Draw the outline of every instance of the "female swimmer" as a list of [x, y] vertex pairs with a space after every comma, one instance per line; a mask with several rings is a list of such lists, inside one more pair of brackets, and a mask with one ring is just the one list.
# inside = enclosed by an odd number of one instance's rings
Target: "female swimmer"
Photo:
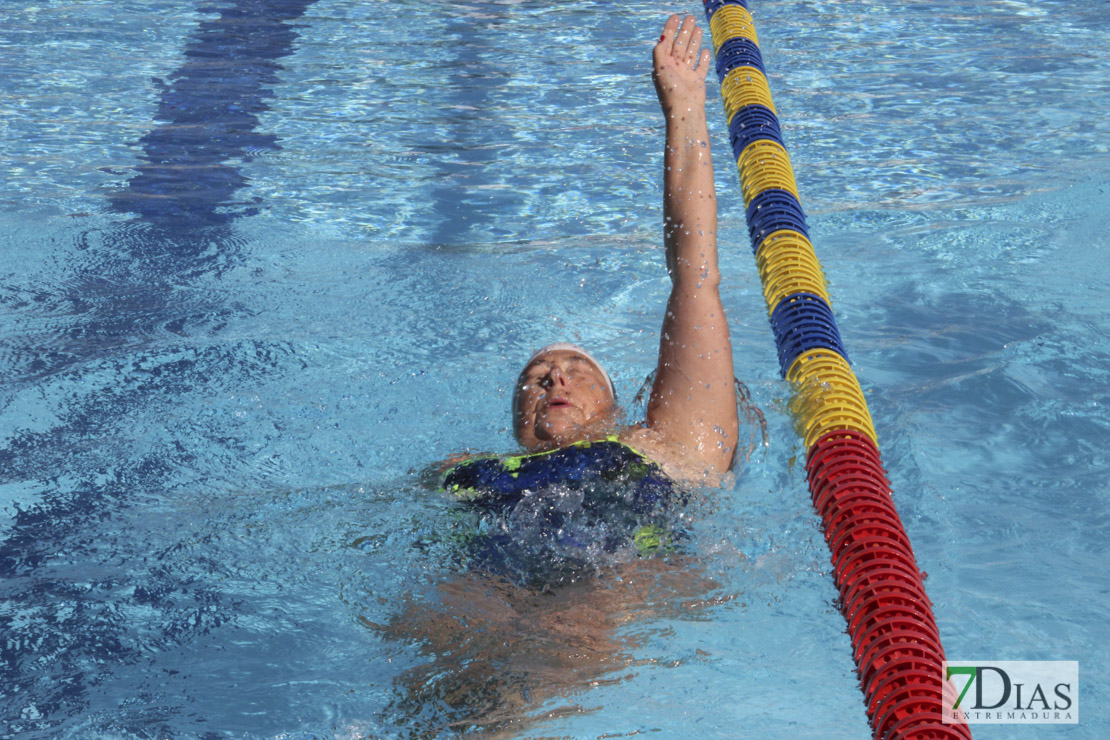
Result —
[[713, 171], [705, 115], [705, 79], [712, 55], [701, 48], [702, 32], [690, 15], [683, 21], [672, 15], [653, 51], [653, 82], [666, 121], [664, 161], [664, 247], [672, 286], [662, 326], [658, 362], [644, 421], [620, 428], [613, 385], [608, 373], [587, 350], [567, 342], [548, 345], [529, 358], [516, 383], [512, 408], [514, 433], [526, 454], [465, 460], [447, 471], [442, 487], [496, 523], [464, 538], [471, 563], [523, 582], [550, 584], [576, 579], [583, 567], [671, 551], [681, 535], [667, 522], [683, 498], [673, 483], [714, 483], [729, 470], [737, 447], [738, 421], [730, 336], [720, 296], [716, 237], [717, 214]]
[[[631, 619], [712, 605], [715, 585], [690, 558], [681, 557], [681, 528], [670, 515], [682, 506], [682, 484], [712, 484], [729, 469], [737, 443], [738, 418], [729, 334], [718, 290], [715, 192], [704, 108], [709, 52], [699, 52], [702, 34], [692, 17], [670, 17], [654, 50], [653, 80], [666, 121], [664, 197], [666, 263], [673, 283], [662, 328], [658, 365], [644, 421], [628, 428], [619, 428], [612, 383], [599, 362], [584, 349], [568, 344], [549, 345], [532, 356], [521, 371], [513, 399], [513, 427], [524, 454], [456, 460], [443, 481], [468, 518], [472, 510], [480, 521], [458, 537], [473, 565], [437, 586], [434, 600], [412, 599], [384, 629], [389, 636], [413, 641], [431, 660], [410, 669], [399, 679], [404, 691], [388, 711], [421, 728], [413, 736], [439, 736], [438, 731], [518, 735], [548, 698], [573, 694], [629, 662], [634, 639], [619, 630]], [[674, 558], [642, 557], [672, 553]]]

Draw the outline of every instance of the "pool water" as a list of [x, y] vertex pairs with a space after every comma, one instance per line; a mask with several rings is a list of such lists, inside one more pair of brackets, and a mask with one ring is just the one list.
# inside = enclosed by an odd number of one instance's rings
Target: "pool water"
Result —
[[[697, 492], [687, 511], [688, 553], [672, 560], [616, 565], [592, 580], [545, 594], [467, 574], [451, 544], [458, 513], [428, 482], [430, 466], [456, 452], [512, 450], [508, 410], [515, 373], [534, 347], [563, 338], [587, 344], [611, 366], [619, 397], [630, 400], [653, 366], [667, 282], [660, 248], [662, 123], [650, 81], [649, 52], [667, 12], [701, 10], [656, 3], [481, 1], [430, 4], [344, 0], [212, 0], [206, 3], [13, 1], [0, 6], [0, 511], [0, 737], [127, 738], [659, 737], [866, 738], [870, 733], [818, 519], [812, 509], [747, 234], [720, 105], [711, 89], [709, 108], [720, 207], [723, 295], [733, 333], [737, 372], [768, 421], [768, 443], [748, 424], [755, 450], [727, 487]], [[1109, 578], [1107, 574], [1110, 343], [1106, 338], [1110, 268], [1110, 16], [1104, 2], [752, 2], [763, 56], [842, 334], [871, 407], [899, 509], [915, 548], [949, 659], [1080, 661], [1080, 724], [1075, 727], [977, 726], [975, 738], [1107, 737]]]

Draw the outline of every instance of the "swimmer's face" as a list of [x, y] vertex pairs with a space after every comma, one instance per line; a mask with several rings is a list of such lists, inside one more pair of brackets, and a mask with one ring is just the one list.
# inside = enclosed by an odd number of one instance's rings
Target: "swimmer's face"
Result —
[[568, 444], [586, 438], [610, 421], [615, 410], [615, 402], [601, 369], [580, 353], [572, 350], [554, 350], [538, 356], [529, 363], [521, 374], [518, 383], [514, 408], [514, 433], [524, 447], [531, 450], [544, 449]]

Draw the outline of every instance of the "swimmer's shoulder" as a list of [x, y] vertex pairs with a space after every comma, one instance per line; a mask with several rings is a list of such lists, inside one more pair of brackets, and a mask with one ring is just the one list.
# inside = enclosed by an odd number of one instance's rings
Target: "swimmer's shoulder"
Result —
[[616, 434], [617, 440], [658, 465], [668, 477], [681, 484], [696, 486], [723, 486], [731, 480], [731, 474], [708, 470], [703, 466], [690, 461], [698, 459], [691, 455], [684, 455], [681, 447], [657, 431], [641, 425], [625, 427]]

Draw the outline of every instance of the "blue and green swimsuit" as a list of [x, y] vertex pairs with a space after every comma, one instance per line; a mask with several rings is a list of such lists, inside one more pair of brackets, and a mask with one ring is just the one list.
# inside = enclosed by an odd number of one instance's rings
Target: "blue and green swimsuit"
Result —
[[676, 508], [685, 502], [679, 489], [657, 464], [613, 436], [600, 441], [583, 441], [556, 450], [532, 454], [471, 459], [448, 470], [442, 487], [477, 517], [476, 525], [461, 540], [471, 566], [501, 574], [518, 581], [533, 584], [573, 580], [604, 565], [620, 561], [674, 552], [680, 535], [670, 524]]

